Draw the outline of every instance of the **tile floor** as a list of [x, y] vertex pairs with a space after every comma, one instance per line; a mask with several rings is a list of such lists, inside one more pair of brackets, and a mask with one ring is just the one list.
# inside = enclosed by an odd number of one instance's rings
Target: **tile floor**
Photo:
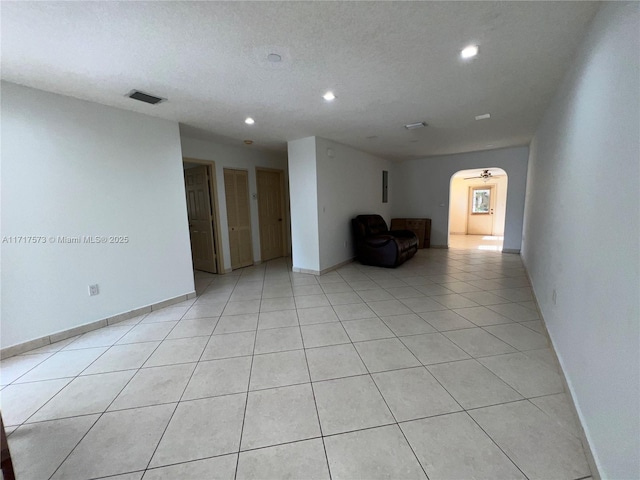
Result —
[[410, 479], [585, 479], [590, 472], [575, 423], [519, 257], [486, 251], [422, 249], [411, 261], [394, 270], [351, 264], [320, 277], [291, 273], [289, 259], [282, 259], [222, 276], [196, 273], [198, 298], [2, 361], [0, 398], [19, 480], [109, 478], [115, 480], [188, 479]]

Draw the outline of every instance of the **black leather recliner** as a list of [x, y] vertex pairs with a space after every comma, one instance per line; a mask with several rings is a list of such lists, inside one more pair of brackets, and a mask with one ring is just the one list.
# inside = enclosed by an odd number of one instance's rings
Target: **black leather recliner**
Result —
[[380, 215], [360, 215], [351, 220], [354, 239], [354, 245], [357, 258], [362, 264], [393, 268], [397, 267], [413, 256], [418, 251], [418, 238], [413, 232], [406, 230], [389, 231], [385, 221]]

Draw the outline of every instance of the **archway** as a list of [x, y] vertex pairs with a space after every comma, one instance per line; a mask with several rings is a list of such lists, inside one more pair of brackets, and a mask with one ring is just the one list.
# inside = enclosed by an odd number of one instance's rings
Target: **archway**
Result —
[[450, 186], [448, 246], [452, 249], [502, 251], [504, 236], [508, 177], [504, 169], [492, 167], [481, 168], [457, 171], [451, 178]]

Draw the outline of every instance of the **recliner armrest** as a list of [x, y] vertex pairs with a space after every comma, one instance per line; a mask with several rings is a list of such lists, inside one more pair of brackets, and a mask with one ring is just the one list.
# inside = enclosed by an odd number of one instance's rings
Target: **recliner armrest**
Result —
[[388, 244], [389, 242], [394, 240], [394, 237], [390, 235], [377, 235], [375, 236], [371, 236], [363, 238], [363, 243], [371, 247], [382, 247]]

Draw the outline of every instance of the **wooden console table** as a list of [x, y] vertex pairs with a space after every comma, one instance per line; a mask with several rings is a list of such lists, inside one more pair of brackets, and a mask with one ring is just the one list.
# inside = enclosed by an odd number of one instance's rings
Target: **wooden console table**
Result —
[[396, 218], [391, 220], [391, 230], [409, 230], [413, 232], [417, 235], [419, 243], [418, 248], [430, 248], [431, 219], [425, 218]]

